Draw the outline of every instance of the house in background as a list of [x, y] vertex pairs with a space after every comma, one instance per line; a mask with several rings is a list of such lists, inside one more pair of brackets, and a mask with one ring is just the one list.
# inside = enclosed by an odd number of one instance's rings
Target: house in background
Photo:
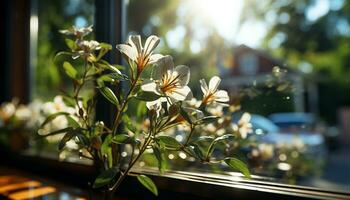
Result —
[[[282, 69], [286, 69], [287, 73], [284, 78], [290, 83], [293, 89], [291, 98], [293, 101], [295, 112], [305, 112], [307, 103], [308, 111], [317, 112], [317, 90], [312, 89], [310, 90], [309, 84], [304, 83], [301, 72], [288, 68], [283, 61], [274, 58], [262, 51], [251, 48], [245, 45], [241, 45], [234, 48], [233, 55], [232, 66], [225, 67], [221, 65], [219, 65], [221, 77], [223, 77], [222, 83], [222, 87], [229, 91], [230, 94], [236, 94], [240, 88], [252, 86], [261, 86], [266, 85], [267, 78], [271, 75], [274, 67], [277, 66]], [[306, 98], [308, 102], [306, 103]]]

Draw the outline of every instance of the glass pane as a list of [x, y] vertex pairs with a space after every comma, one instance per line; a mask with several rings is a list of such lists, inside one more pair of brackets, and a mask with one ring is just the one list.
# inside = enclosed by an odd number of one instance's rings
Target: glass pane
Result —
[[[63, 35], [58, 31], [69, 28], [73, 25], [77, 27], [84, 27], [93, 24], [94, 10], [94, 0], [59, 0], [51, 1], [37, 0], [37, 17], [38, 21], [37, 40], [37, 51], [33, 54], [35, 62], [33, 68], [32, 102], [29, 106], [35, 107], [37, 111], [37, 115], [34, 123], [40, 124], [47, 116], [56, 112], [73, 112], [77, 109], [69, 105], [63, 96], [64, 92], [68, 93], [72, 91], [73, 87], [69, 78], [63, 75], [64, 72], [62, 67], [63, 61], [68, 59], [63, 55], [57, 56], [59, 51], [67, 49]], [[48, 157], [59, 158], [63, 160], [70, 158], [70, 161], [82, 161], [77, 157], [70, 157], [67, 155], [78, 155], [70, 153], [75, 150], [74, 143], [70, 146], [66, 150], [59, 154], [58, 147], [58, 143], [64, 134], [59, 134], [34, 141], [27, 153]], [[48, 132], [61, 129], [67, 126], [68, 120], [63, 116], [59, 116], [50, 124], [43, 130]], [[91, 95], [93, 86], [92, 85], [82, 90], [83, 95]], [[75, 63], [77, 67], [82, 67], [83, 63]], [[36, 40], [31, 43], [35, 44]]]
[[[127, 35], [139, 34], [144, 38], [155, 33], [162, 38], [158, 49], [159, 53], [172, 55], [176, 65], [184, 64], [190, 67], [191, 71], [190, 85], [195, 96], [200, 97], [199, 79], [203, 78], [208, 82], [211, 76], [218, 75], [222, 78], [220, 87], [230, 92], [230, 107], [222, 109], [209, 111], [226, 117], [222, 121], [203, 128], [195, 133], [197, 137], [204, 136], [220, 136], [238, 128], [242, 139], [235, 139], [225, 148], [226, 154], [239, 157], [249, 164], [254, 177], [279, 182], [300, 185], [318, 187], [325, 189], [349, 191], [350, 187], [349, 137], [350, 73], [348, 60], [350, 35], [350, 2], [338, 0], [292, 1], [261, 1], [251, 0], [241, 1], [219, 0], [180, 0], [144, 1], [131, 0], [127, 1]], [[187, 171], [235, 174], [225, 165], [215, 166], [202, 164], [183, 153], [168, 153], [168, 168]], [[156, 158], [150, 154], [145, 156], [139, 165], [157, 167]], [[188, 135], [188, 130], [176, 130], [165, 134], [176, 135], [177, 141], [184, 142]], [[247, 125], [248, 120], [252, 125], [252, 131]], [[244, 115], [245, 111], [251, 115]]]

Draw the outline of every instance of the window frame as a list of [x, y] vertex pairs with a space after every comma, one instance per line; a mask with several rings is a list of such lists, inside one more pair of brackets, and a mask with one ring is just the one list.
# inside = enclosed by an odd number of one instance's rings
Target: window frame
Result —
[[[199, 197], [212, 199], [220, 197], [225, 198], [254, 199], [257, 197], [264, 199], [294, 199], [297, 197], [303, 199], [350, 199], [349, 193], [326, 190], [324, 189], [290, 185], [271, 182], [252, 180], [232, 180], [232, 177], [208, 176], [198, 173], [185, 174], [178, 171], [170, 171], [160, 176], [156, 170], [150, 169], [134, 169], [131, 175], [136, 175], [140, 173], [144, 173], [150, 176], [154, 179], [160, 190], [160, 195], [178, 193], [186, 197]], [[6, 98], [0, 100], [9, 100], [11, 96], [19, 96], [24, 103], [29, 99], [30, 83], [30, 67], [31, 65], [29, 55], [34, 55], [30, 46], [31, 42], [25, 33], [30, 31], [30, 19], [35, 13], [35, 8], [31, 7], [36, 0], [27, 1], [15, 0], [13, 1], [3, 1], [5, 5], [2, 8], [6, 17], [1, 19], [6, 23], [6, 34], [4, 39], [7, 49], [12, 50], [4, 54], [4, 73], [1, 73], [4, 79], [1, 79], [1, 85], [10, 86], [7, 90], [1, 90], [1, 94]], [[5, 156], [5, 165], [11, 165], [38, 174], [60, 180], [69, 182], [83, 188], [88, 188], [87, 183], [97, 174], [98, 170], [95, 166], [88, 166], [74, 163], [62, 162], [56, 160], [25, 155], [5, 151], [0, 149], [0, 154]], [[122, 0], [107, 0], [103, 1], [95, 0], [95, 27], [97, 40], [110, 43], [114, 46], [119, 43], [124, 41], [126, 3]], [[128, 177], [122, 190], [123, 194], [141, 197], [148, 197], [152, 198], [148, 192], [135, 194], [135, 187], [140, 188], [140, 192], [144, 190], [137, 182], [136, 178]], [[113, 114], [113, 111], [108, 103], [104, 102], [101, 97], [97, 109], [97, 119], [106, 121], [110, 121]], [[25, 56], [24, 62], [15, 62], [15, 52], [20, 49], [24, 49], [20, 52]], [[110, 62], [121, 62], [120, 57], [115, 54], [110, 54], [105, 58]], [[18, 13], [23, 20], [19, 20], [13, 13]], [[21, 87], [13, 87], [15, 83], [23, 86]], [[19, 73], [21, 79], [15, 78]], [[21, 44], [15, 41], [23, 41]]]

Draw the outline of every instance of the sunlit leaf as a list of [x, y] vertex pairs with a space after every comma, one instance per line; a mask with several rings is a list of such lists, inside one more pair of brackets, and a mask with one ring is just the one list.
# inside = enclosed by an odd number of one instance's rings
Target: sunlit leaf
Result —
[[41, 125], [40, 127], [42, 128], [43, 127], [48, 123], [55, 119], [56, 117], [64, 115], [70, 115], [69, 113], [65, 112], [58, 112], [51, 115], [49, 115]]
[[76, 128], [81, 126], [80, 125], [75, 119], [73, 119], [70, 115], [66, 115], [66, 118], [68, 122], [69, 126]]
[[72, 50], [75, 50], [76, 49], [76, 45], [75, 41], [67, 38], [65, 40], [66, 45]]
[[112, 142], [115, 143], [119, 144], [128, 143], [132, 143], [132, 139], [129, 135], [125, 134], [119, 134], [115, 135], [112, 139]]
[[119, 105], [119, 102], [117, 98], [111, 89], [107, 87], [100, 87], [102, 88], [98, 88], [102, 95], [108, 100], [112, 103], [117, 106]]
[[158, 136], [156, 139], [160, 142], [164, 144], [166, 148], [174, 149], [178, 149], [182, 147], [182, 144], [178, 142], [175, 138], [168, 136]]
[[75, 79], [77, 78], [77, 73], [76, 69], [68, 62], [66, 60], [63, 64], [63, 67], [66, 73], [70, 78]]
[[151, 179], [145, 175], [141, 175], [137, 176], [138, 181], [145, 187], [155, 195], [158, 196], [158, 190], [156, 186], [152, 180], [153, 179]]
[[104, 186], [110, 183], [115, 177], [118, 173], [119, 172], [118, 168], [114, 167], [115, 168], [111, 168], [104, 171], [95, 179], [93, 186], [93, 188], [99, 188]]
[[224, 160], [227, 165], [234, 169], [238, 170], [243, 173], [245, 177], [250, 178], [251, 178], [250, 172], [246, 164], [240, 160], [235, 158], [227, 158]]
[[154, 101], [160, 98], [161, 96], [158, 95], [152, 92], [140, 91], [140, 93], [139, 91], [135, 97], [140, 100], [145, 101]]

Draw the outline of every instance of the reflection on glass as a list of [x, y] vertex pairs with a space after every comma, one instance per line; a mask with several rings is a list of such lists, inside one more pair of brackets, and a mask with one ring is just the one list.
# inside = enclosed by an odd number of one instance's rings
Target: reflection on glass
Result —
[[[254, 174], [267, 177], [274, 177], [276, 181], [294, 184], [318, 187], [335, 190], [345, 190], [350, 188], [349, 160], [350, 150], [347, 146], [350, 142], [348, 122], [350, 118], [349, 110], [350, 98], [347, 94], [350, 90], [350, 71], [348, 67], [350, 28], [349, 2], [340, 0], [294, 1], [258, 1], [254, 0], [238, 1], [220, 0], [216, 1], [202, 0], [151, 1], [146, 4], [141, 1], [129, 0], [127, 6], [127, 34], [140, 34], [145, 37], [154, 34], [162, 36], [159, 53], [174, 55], [176, 61], [191, 67], [191, 85], [198, 85], [200, 77], [209, 77], [218, 73], [223, 79], [220, 85], [230, 92], [230, 107], [207, 111], [223, 116], [223, 120], [196, 131], [199, 140], [204, 143], [209, 142], [212, 135], [220, 135], [242, 127], [241, 135], [236, 136], [229, 148], [222, 147], [228, 155], [245, 157]], [[192, 161], [195, 160], [184, 153], [169, 153], [167, 157], [169, 168], [178, 170], [203, 171], [215, 173], [229, 172], [225, 165], [214, 169], [211, 165], [204, 166]], [[157, 160], [149, 153], [138, 165], [157, 167]], [[177, 129], [165, 134], [175, 134], [177, 141], [183, 141], [189, 132]], [[244, 143], [238, 138], [249, 138]], [[140, 10], [136, 16], [135, 10]], [[202, 91], [192, 91], [198, 94]]]
[[[32, 102], [27, 107], [27, 114], [29, 119], [25, 125], [29, 132], [37, 131], [39, 127], [44, 121], [46, 117], [56, 112], [66, 112], [70, 113], [77, 112], [76, 107], [71, 107], [70, 103], [66, 101], [64, 94], [61, 96], [56, 96], [58, 90], [64, 90], [68, 91], [73, 89], [69, 83], [71, 81], [64, 76], [57, 66], [62, 66], [63, 57], [54, 55], [59, 51], [67, 47], [59, 30], [67, 28], [73, 25], [77, 27], [84, 27], [93, 24], [94, 10], [94, 1], [69, 0], [59, 1], [47, 1], [37, 0], [37, 15], [31, 17], [31, 31], [38, 31], [31, 34], [34, 40], [37, 39], [37, 41], [32, 41], [33, 44], [37, 43], [37, 49], [31, 49], [37, 53], [32, 55], [36, 61], [33, 66], [34, 70], [33, 75], [34, 81], [32, 91]], [[76, 144], [72, 140], [65, 150], [59, 153], [57, 148], [57, 144], [64, 135], [64, 133], [45, 138], [30, 140], [28, 153], [64, 160], [76, 150]], [[63, 116], [59, 116], [51, 122], [46, 125], [41, 131], [40, 135], [57, 130], [61, 129], [68, 126], [69, 120]], [[84, 95], [91, 95], [93, 86], [83, 90]], [[71, 162], [80, 162], [81, 160], [78, 155], [76, 158], [69, 157]]]

